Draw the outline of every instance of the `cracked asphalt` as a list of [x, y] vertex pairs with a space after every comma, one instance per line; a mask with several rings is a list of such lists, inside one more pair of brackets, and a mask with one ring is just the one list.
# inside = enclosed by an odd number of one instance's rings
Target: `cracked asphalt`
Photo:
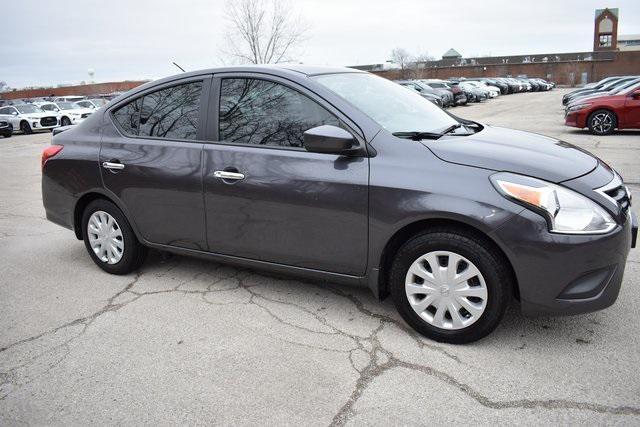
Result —
[[[640, 262], [639, 248], [632, 251], [618, 303], [603, 311], [582, 316], [554, 318], [524, 318], [513, 305], [496, 332], [479, 342], [463, 346], [444, 345], [424, 339], [408, 328], [396, 313], [390, 300], [378, 302], [367, 290], [293, 280], [199, 260], [152, 252], [137, 275], [110, 276], [94, 266], [82, 243], [67, 230], [46, 221], [41, 201], [39, 154], [50, 139], [50, 133], [0, 139], [0, 425], [43, 424], [193, 424], [416, 425], [449, 423], [482, 424], [522, 424], [579, 423], [640, 425], [640, 340], [638, 330]], [[605, 138], [564, 127], [560, 100], [563, 91], [503, 96], [489, 103], [451, 110], [455, 115], [558, 137], [594, 152], [620, 171], [635, 194], [640, 194], [640, 132], [626, 132]]]

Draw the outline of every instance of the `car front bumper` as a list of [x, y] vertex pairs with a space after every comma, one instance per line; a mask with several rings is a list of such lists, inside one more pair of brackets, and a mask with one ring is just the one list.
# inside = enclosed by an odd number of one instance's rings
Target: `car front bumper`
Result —
[[493, 236], [501, 245], [511, 262], [518, 284], [518, 289], [522, 312], [527, 315], [567, 315], [584, 313], [603, 309], [613, 304], [617, 298], [622, 282], [627, 256], [637, 237], [638, 229], [636, 217], [632, 214], [628, 215], [624, 223], [619, 225], [610, 233], [599, 235], [577, 235], [557, 234], [548, 232], [546, 222], [542, 217], [531, 211], [525, 210], [494, 231]]
[[42, 130], [49, 130], [57, 127], [61, 124], [60, 123], [59, 119], [56, 119], [55, 123], [51, 122], [51, 123], [44, 121], [44, 119], [27, 119], [28, 123], [29, 123], [31, 128], [33, 131]]
[[587, 115], [585, 112], [579, 111], [570, 112], [566, 111], [565, 114], [565, 125], [568, 126], [580, 128], [586, 128], [586, 119]]

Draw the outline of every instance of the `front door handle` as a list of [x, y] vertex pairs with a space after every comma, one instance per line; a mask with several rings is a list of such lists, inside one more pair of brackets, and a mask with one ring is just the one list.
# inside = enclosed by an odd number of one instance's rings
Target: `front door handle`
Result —
[[103, 168], [111, 170], [121, 170], [125, 168], [125, 165], [121, 163], [111, 162], [103, 162], [102, 164]]
[[221, 170], [213, 172], [214, 177], [219, 178], [225, 180], [241, 180], [245, 178], [245, 175], [241, 173], [236, 172], [224, 171], [219, 171]]

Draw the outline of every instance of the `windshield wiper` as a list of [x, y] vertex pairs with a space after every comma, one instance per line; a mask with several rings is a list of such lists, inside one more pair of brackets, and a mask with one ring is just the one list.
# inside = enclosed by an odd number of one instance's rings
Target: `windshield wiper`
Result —
[[418, 141], [424, 139], [439, 139], [444, 134], [428, 132], [411, 131], [409, 132], [395, 132], [391, 134], [397, 137], [410, 139]]
[[395, 132], [391, 134], [395, 136], [402, 138], [406, 138], [418, 141], [424, 139], [436, 139], [436, 140], [462, 126], [462, 124], [458, 123], [445, 128], [441, 133], [413, 131], [409, 132]]
[[445, 129], [441, 132], [441, 135], [447, 134], [461, 127], [462, 125], [461, 123], [457, 123], [455, 124], [450, 126]]

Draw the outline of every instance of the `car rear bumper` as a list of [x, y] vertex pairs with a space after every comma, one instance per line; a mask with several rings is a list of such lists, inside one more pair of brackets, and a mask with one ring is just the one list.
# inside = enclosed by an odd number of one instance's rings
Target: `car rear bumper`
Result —
[[495, 231], [494, 236], [501, 244], [512, 264], [517, 281], [522, 312], [527, 315], [567, 315], [584, 313], [603, 309], [613, 304], [617, 298], [622, 282], [627, 256], [637, 235], [637, 220], [632, 214], [612, 232], [602, 235], [576, 235], [556, 234], [548, 232], [545, 220], [540, 216], [526, 209]]

